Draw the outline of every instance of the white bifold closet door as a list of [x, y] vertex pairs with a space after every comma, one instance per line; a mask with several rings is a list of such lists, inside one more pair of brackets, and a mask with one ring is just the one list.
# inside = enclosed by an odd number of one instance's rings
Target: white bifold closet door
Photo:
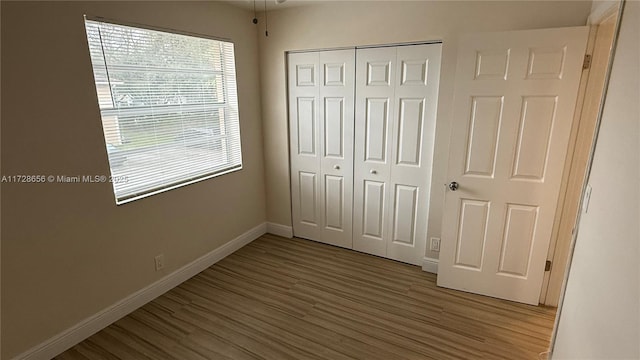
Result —
[[441, 44], [420, 45], [358, 49], [356, 72], [354, 184], [353, 246], [355, 250], [417, 265], [421, 264], [425, 253], [436, 117], [441, 51]]
[[288, 54], [288, 77], [293, 225], [295, 236], [340, 246], [417, 265], [421, 264], [425, 252], [441, 50], [441, 44], [418, 45], [299, 53]]
[[355, 49], [348, 50], [324, 51], [304, 53], [289, 53], [288, 58], [289, 67], [288, 74], [292, 200], [294, 233], [297, 236], [352, 249], [353, 156]]

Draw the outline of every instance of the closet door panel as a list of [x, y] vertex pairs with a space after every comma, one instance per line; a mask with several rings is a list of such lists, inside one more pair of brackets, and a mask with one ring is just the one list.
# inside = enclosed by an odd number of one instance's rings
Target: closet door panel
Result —
[[426, 251], [428, 215], [432, 172], [440, 64], [441, 44], [429, 44], [427, 45], [401, 46], [397, 48], [396, 72], [400, 74], [395, 85], [394, 121], [392, 125], [392, 134], [393, 144], [391, 152], [390, 187], [396, 191], [389, 206], [393, 209], [393, 216], [387, 219], [392, 230], [392, 235], [387, 244], [387, 257], [420, 266]]
[[300, 53], [292, 53], [288, 55], [289, 116], [290, 130], [292, 206], [294, 235], [301, 237], [348, 248], [352, 247], [353, 160], [353, 130], [355, 62], [355, 50], [346, 50]]
[[319, 111], [319, 133], [322, 140], [321, 146], [321, 171], [323, 178], [321, 191], [323, 215], [322, 222], [322, 242], [352, 249], [353, 176], [354, 98], [355, 68], [355, 49], [348, 50], [325, 51], [319, 52], [320, 81], [319, 90], [319, 101], [321, 105]]
[[357, 50], [356, 78], [354, 172], [354, 249], [360, 251], [380, 256], [386, 256], [386, 243], [390, 233], [388, 221], [390, 211], [389, 207], [390, 199], [389, 185], [391, 153], [391, 123], [393, 122], [396, 72], [395, 66], [396, 58], [396, 47], [361, 49]]
[[288, 56], [289, 121], [290, 125], [290, 147], [292, 199], [292, 213], [294, 233], [297, 236], [317, 240], [321, 239], [322, 230], [321, 183], [322, 177], [320, 164], [321, 160], [318, 110], [319, 92], [319, 53], [296, 53]]

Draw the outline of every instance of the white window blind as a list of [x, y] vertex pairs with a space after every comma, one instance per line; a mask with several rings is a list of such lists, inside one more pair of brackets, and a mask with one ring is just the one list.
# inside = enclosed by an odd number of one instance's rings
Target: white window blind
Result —
[[234, 43], [90, 20], [85, 20], [88, 41], [99, 105], [116, 200], [118, 204], [232, 171], [242, 168], [234, 50]]

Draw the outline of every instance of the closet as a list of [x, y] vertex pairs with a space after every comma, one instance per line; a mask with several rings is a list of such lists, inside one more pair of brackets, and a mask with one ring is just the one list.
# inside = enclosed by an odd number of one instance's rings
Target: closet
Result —
[[292, 53], [288, 54], [289, 117], [293, 228], [296, 236], [352, 249], [417, 265], [421, 264], [425, 252], [441, 51], [441, 43], [379, 47]]

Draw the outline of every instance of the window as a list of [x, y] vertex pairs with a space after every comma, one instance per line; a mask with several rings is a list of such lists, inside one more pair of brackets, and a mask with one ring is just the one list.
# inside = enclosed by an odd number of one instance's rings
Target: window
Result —
[[98, 100], [116, 200], [119, 204], [233, 171], [242, 168], [235, 67], [234, 44], [229, 42], [114, 24], [100, 21], [85, 20], [86, 29]]

